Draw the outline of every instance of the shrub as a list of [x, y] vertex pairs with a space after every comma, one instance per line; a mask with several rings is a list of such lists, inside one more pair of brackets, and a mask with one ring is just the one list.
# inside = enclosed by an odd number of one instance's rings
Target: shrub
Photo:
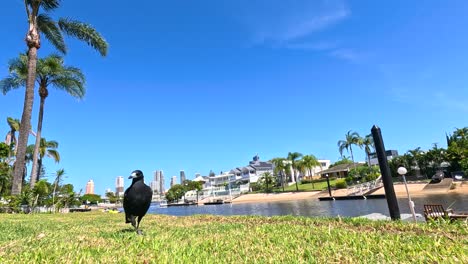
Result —
[[302, 181], [301, 179], [301, 184], [309, 184], [313, 181], [308, 179], [303, 179]]
[[347, 187], [347, 183], [346, 183], [345, 179], [338, 179], [337, 181], [336, 179], [335, 186], [338, 189], [342, 189]]

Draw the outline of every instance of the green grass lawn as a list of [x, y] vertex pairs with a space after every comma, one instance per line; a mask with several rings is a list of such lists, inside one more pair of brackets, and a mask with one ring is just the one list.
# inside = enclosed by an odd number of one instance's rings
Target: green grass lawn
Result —
[[468, 242], [467, 223], [410, 223], [383, 221], [374, 222], [362, 219], [314, 218], [285, 216], [281, 217], [240, 216], [233, 217], [211, 216], [200, 216], [178, 217], [158, 215], [148, 215], [143, 219], [141, 227], [146, 234], [140, 237], [125, 223], [123, 215], [98, 212], [89, 213], [51, 214], [0, 214], [0, 263], [411, 263], [468, 263]]

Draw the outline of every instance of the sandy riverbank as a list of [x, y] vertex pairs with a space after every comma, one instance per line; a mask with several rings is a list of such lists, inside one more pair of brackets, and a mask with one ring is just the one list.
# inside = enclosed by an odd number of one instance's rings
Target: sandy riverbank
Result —
[[[313, 192], [290, 192], [286, 193], [264, 194], [246, 194], [239, 197], [233, 200], [232, 203], [249, 203], [266, 202], [283, 201], [307, 199], [316, 199], [322, 196], [328, 196], [328, 192], [311, 191]], [[424, 183], [416, 183], [408, 184], [408, 190], [412, 196], [424, 195], [436, 193], [455, 194], [464, 194], [468, 195], [468, 182], [458, 183], [455, 189], [451, 190], [433, 191], [424, 190], [424, 187], [428, 184]], [[399, 197], [406, 197], [406, 190], [404, 184], [395, 184], [394, 186], [395, 194]], [[348, 195], [348, 191], [345, 189], [331, 191], [333, 196], [344, 196]], [[383, 187], [373, 193], [376, 194], [384, 194], [385, 192]]]
[[292, 192], [282, 193], [260, 194], [246, 194], [239, 197], [233, 200], [232, 203], [245, 203], [262, 202], [285, 201], [293, 200], [310, 199], [315, 197], [321, 192], [317, 191], [311, 192]]

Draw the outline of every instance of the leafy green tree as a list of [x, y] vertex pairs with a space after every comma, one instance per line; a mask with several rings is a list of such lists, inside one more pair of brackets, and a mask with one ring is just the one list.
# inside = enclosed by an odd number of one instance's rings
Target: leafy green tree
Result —
[[345, 140], [339, 140], [337, 144], [339, 148], [340, 155], [343, 156], [343, 152], [345, 149], [350, 153], [353, 164], [355, 162], [353, 154], [352, 146], [354, 145], [359, 146], [360, 138], [359, 134], [350, 130], [345, 135]]
[[57, 202], [57, 209], [62, 208], [64, 208], [72, 206], [77, 206], [81, 204], [82, 204], [77, 193], [74, 192], [74, 186], [71, 184], [65, 184], [59, 187], [59, 198]]
[[177, 201], [182, 198], [186, 191], [184, 186], [180, 184], [175, 184], [170, 188], [166, 194], [166, 200], [171, 201], [169, 202]]
[[353, 164], [353, 161], [348, 158], [349, 157], [342, 156], [341, 159], [335, 162], [328, 167], [331, 168], [338, 165], [345, 164]]
[[8, 145], [6, 143], [0, 142], [0, 197], [6, 196], [10, 186], [11, 180], [12, 167], [8, 164], [7, 160], [10, 154], [10, 149]]
[[119, 200], [118, 199], [117, 195], [113, 192], [106, 192], [106, 194], [105, 194], [107, 198], [108, 198], [110, 203], [115, 203]]
[[276, 180], [274, 176], [269, 172], [264, 172], [260, 177], [258, 181], [261, 187], [266, 193], [270, 193], [272, 190], [275, 184]]
[[[420, 147], [417, 147], [417, 148], [410, 150], [407, 151], [406, 155], [404, 155], [405, 160], [406, 159], [406, 164], [408, 167], [404, 166], [410, 170], [414, 167], [419, 168], [420, 172], [422, 175], [426, 175], [427, 168], [429, 164], [425, 156], [425, 152], [422, 151]], [[405, 162], [402, 162], [402, 166]]]
[[33, 207], [37, 205], [37, 206], [41, 206], [45, 204], [46, 199], [50, 196], [51, 189], [52, 191], [51, 184], [44, 179], [37, 182], [37, 183], [32, 190], [32, 193], [34, 198]]
[[286, 174], [285, 175], [286, 165], [284, 161], [287, 159], [279, 157], [278, 157], [270, 160], [270, 161], [274, 166], [274, 172], [280, 180], [280, 184], [284, 192], [284, 185]]
[[83, 203], [89, 202], [89, 204], [96, 204], [101, 202], [102, 200], [100, 196], [96, 194], [86, 194], [80, 197], [80, 201]]
[[349, 185], [357, 181], [364, 182], [372, 181], [376, 179], [377, 179], [380, 174], [380, 170], [378, 166], [374, 166], [360, 165], [350, 170], [347, 177], [346, 176], [346, 181]]
[[202, 190], [202, 182], [197, 181], [185, 180], [183, 183], [183, 184], [185, 191], [185, 192], [193, 190], [199, 191]]
[[[19, 133], [17, 159], [17, 164], [24, 164], [25, 155], [29, 136], [31, 117], [34, 98], [34, 83], [36, 79], [37, 51], [41, 46], [40, 35], [44, 36], [56, 49], [65, 54], [66, 52], [66, 46], [64, 40], [64, 34], [73, 37], [86, 43], [98, 51], [104, 57], [107, 53], [108, 45], [99, 33], [94, 28], [87, 24], [67, 18], [61, 18], [56, 22], [48, 15], [60, 7], [61, 0], [25, 0], [24, 2], [28, 25], [28, 29], [25, 40], [28, 49], [27, 54], [28, 58], [27, 77], [25, 94], [25, 98]], [[12, 195], [21, 194], [23, 171], [22, 165], [14, 168]], [[3, 82], [11, 81], [7, 77]]]
[[[49, 87], [53, 87], [64, 91], [77, 98], [83, 98], [85, 91], [84, 85], [85, 83], [85, 78], [80, 69], [64, 65], [64, 61], [62, 57], [57, 55], [51, 55], [42, 59], [38, 59], [36, 70], [36, 80], [39, 85], [39, 89], [40, 103], [36, 136], [36, 138], [31, 175], [37, 175], [38, 167], [38, 160], [44, 112], [45, 101], [49, 94]], [[9, 71], [18, 73], [27, 72], [27, 56], [21, 53], [19, 57], [14, 59], [9, 62]], [[17, 88], [25, 86], [27, 77], [27, 74], [17, 74], [9, 77], [13, 78], [18, 78], [6, 83], [2, 88], [4, 92]], [[37, 177], [31, 177], [30, 184], [31, 188], [33, 188]]]
[[451, 136], [447, 136], [447, 143], [448, 147], [447, 152], [447, 158], [450, 163], [451, 171], [464, 171], [466, 176], [468, 173], [468, 126], [463, 128], [455, 130]]

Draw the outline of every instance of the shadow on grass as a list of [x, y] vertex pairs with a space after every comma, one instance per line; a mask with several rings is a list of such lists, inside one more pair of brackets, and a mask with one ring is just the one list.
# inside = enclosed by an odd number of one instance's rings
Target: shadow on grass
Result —
[[127, 228], [120, 230], [119, 233], [136, 233], [135, 229], [133, 228]]

